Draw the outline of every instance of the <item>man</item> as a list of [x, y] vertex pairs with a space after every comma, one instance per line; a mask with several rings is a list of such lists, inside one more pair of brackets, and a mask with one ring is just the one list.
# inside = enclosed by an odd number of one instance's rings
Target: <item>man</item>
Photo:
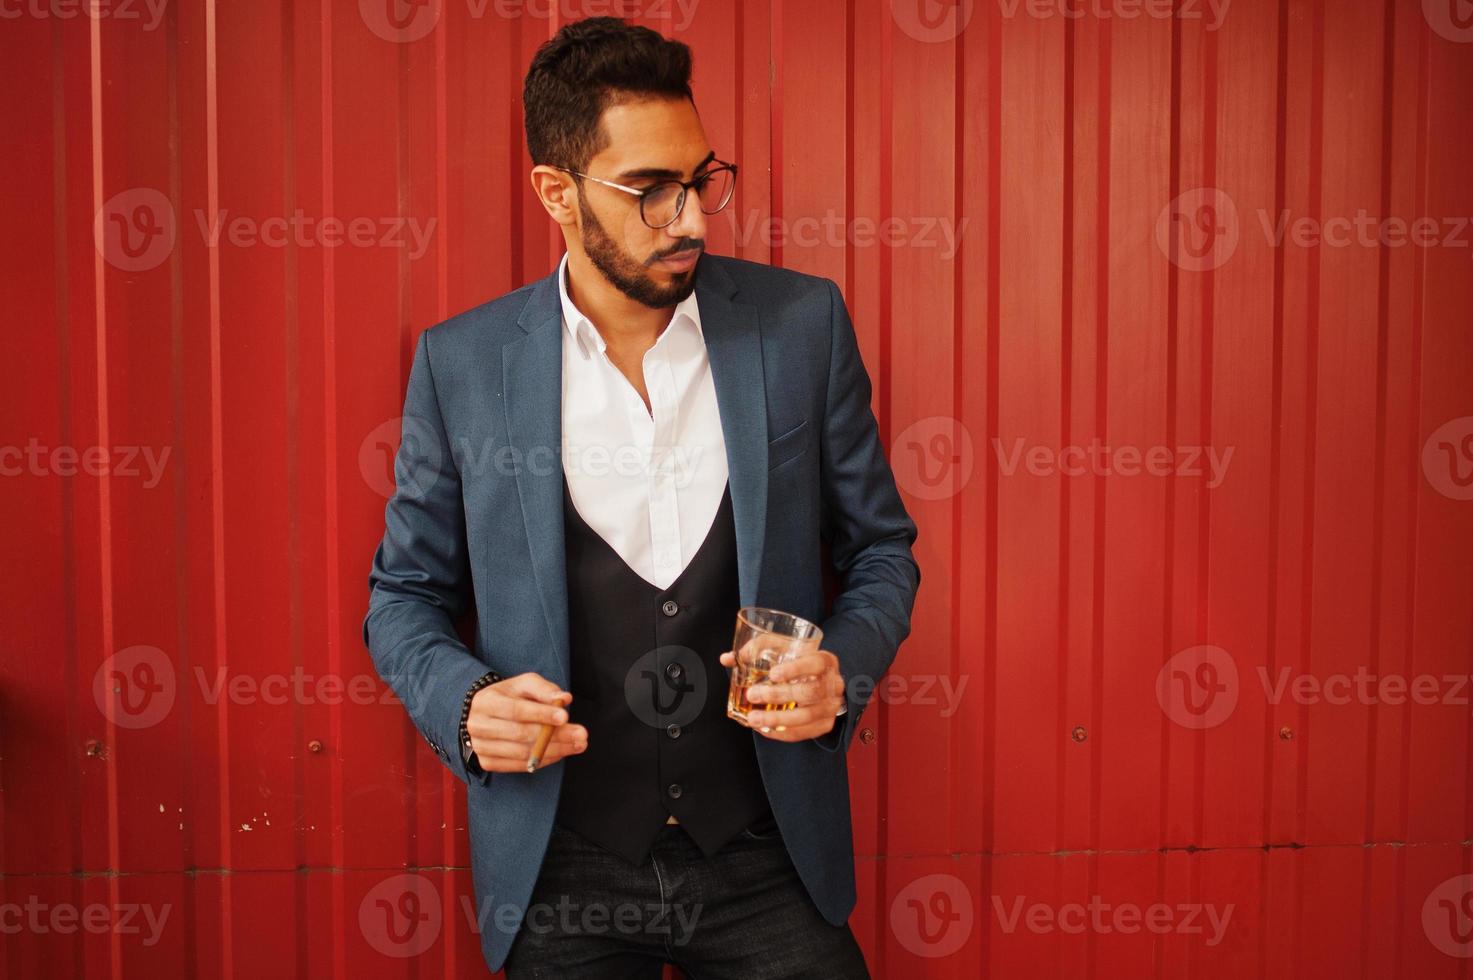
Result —
[[[694, 978], [867, 977], [864, 959], [846, 922], [855, 901], [846, 753], [869, 695], [905, 638], [921, 573], [910, 551], [917, 533], [899, 498], [870, 407], [871, 387], [842, 298], [832, 281], [704, 253], [707, 217], [730, 202], [737, 172], [710, 147], [691, 98], [689, 48], [611, 17], [568, 24], [535, 55], [523, 89], [533, 185], [567, 248], [556, 273], [423, 332], [414, 353], [385, 536], [374, 558], [364, 638], [378, 666], [439, 758], [467, 783], [472, 862], [486, 962], [511, 977], [658, 977], [668, 961]], [[777, 668], [753, 700], [793, 707], [755, 713], [748, 729], [725, 715], [735, 616], [745, 606], [775, 607], [821, 626], [822, 648]], [[841, 582], [837, 598], [824, 601], [823, 546]], [[454, 624], [475, 605], [474, 650], [460, 640]], [[534, 771], [526, 764], [542, 725], [554, 732]]]

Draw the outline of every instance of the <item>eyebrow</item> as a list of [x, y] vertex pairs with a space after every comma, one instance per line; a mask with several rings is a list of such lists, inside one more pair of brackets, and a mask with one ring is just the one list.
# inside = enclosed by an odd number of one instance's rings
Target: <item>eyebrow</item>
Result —
[[[658, 168], [648, 167], [628, 170], [620, 172], [615, 179], [622, 180], [645, 179], [682, 179], [683, 173], [666, 168]], [[715, 160], [716, 154], [712, 151], [694, 167], [693, 174], [698, 173], [708, 164]]]

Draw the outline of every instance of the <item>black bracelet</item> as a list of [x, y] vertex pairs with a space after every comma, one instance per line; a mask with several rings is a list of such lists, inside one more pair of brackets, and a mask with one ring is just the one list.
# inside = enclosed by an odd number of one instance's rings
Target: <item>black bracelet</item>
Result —
[[472, 743], [467, 727], [470, 708], [476, 693], [485, 687], [502, 680], [501, 676], [493, 671], [488, 671], [474, 682], [468, 690], [463, 700], [460, 718], [459, 731], [462, 760], [467, 769], [473, 772], [481, 771], [472, 747]]

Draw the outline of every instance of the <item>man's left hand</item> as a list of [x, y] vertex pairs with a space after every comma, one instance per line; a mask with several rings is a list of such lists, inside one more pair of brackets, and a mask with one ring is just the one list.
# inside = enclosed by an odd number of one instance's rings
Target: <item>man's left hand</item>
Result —
[[[830, 651], [820, 649], [777, 664], [764, 681], [749, 688], [748, 696], [750, 703], [778, 705], [792, 703], [793, 707], [780, 710], [752, 710], [748, 716], [751, 726], [769, 738], [782, 741], [795, 742], [819, 737], [831, 731], [845, 705], [845, 687], [837, 656]], [[733, 652], [721, 653], [720, 662], [728, 668], [735, 668]]]

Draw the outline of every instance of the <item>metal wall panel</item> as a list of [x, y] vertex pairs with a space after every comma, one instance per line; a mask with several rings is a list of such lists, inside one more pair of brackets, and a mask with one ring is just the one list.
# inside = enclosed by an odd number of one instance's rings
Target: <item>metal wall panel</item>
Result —
[[562, 247], [529, 190], [519, 84], [530, 54], [568, 15], [624, 11], [695, 46], [697, 99], [714, 148], [744, 166], [736, 205], [712, 225], [711, 250], [832, 277], [843, 287], [875, 386], [875, 412], [920, 535], [924, 579], [911, 635], [850, 753], [860, 898], [853, 922], [878, 977], [1460, 977], [1473, 953], [1473, 720], [1466, 683], [1473, 666], [1473, 210], [1473, 23], [1465, 0], [1231, 0], [1169, 3], [935, 0], [644, 0], [516, 4], [467, 0], [188, 0], [89, 7], [26, 1], [0, 7], [6, 232], [0, 239], [9, 373], [3, 421], [4, 655], [0, 661], [0, 967], [4, 976], [480, 976], [461, 794], [375, 678], [359, 636], [413, 342], [426, 326], [550, 271]]

